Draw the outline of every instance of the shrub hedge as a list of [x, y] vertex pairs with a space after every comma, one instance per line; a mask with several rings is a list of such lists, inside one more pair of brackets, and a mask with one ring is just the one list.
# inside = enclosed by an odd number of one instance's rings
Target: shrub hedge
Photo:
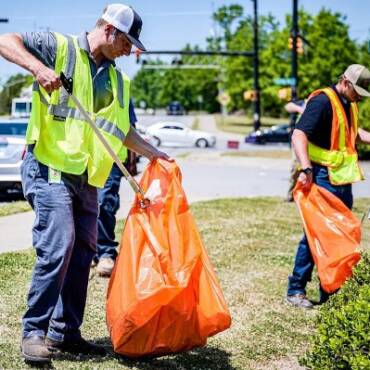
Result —
[[319, 370], [343, 369], [360, 370], [370, 370], [370, 364], [370, 257], [370, 253], [364, 253], [362, 259], [355, 269], [353, 277], [346, 282], [340, 291], [321, 307], [316, 318], [316, 331], [311, 340], [311, 346], [304, 358], [301, 359], [300, 363], [310, 369]]

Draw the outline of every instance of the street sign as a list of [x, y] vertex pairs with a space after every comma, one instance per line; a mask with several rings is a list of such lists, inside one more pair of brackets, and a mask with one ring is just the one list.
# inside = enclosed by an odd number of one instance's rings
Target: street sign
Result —
[[277, 85], [286, 86], [292, 86], [296, 84], [296, 79], [294, 78], [277, 78], [272, 81]]
[[231, 98], [229, 94], [226, 92], [222, 92], [217, 96], [217, 100], [222, 106], [226, 106], [227, 105], [231, 102]]

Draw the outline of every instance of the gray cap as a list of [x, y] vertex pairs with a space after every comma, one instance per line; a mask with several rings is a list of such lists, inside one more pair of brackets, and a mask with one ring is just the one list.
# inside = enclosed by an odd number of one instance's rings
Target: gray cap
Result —
[[370, 83], [370, 72], [365, 66], [358, 64], [353, 64], [348, 67], [344, 73], [344, 77], [351, 82], [354, 88], [358, 95], [365, 97], [370, 97], [369, 87]]

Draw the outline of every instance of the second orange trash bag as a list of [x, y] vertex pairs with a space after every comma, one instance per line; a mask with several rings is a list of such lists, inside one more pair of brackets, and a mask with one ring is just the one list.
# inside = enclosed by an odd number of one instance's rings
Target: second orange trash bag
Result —
[[352, 274], [352, 268], [360, 259], [360, 254], [358, 250], [361, 239], [361, 226], [360, 222], [341, 200], [327, 190], [315, 184], [314, 183], [308, 192], [302, 190], [301, 182], [297, 182], [294, 192], [294, 198], [301, 216], [311, 253], [318, 271], [321, 286], [326, 292], [331, 293], [339, 289], [342, 285]]
[[208, 337], [228, 328], [231, 323], [231, 318], [217, 279], [189, 209], [185, 194], [181, 185], [181, 172], [175, 163], [160, 160], [152, 162], [146, 169], [139, 184], [151, 200], [151, 205], [145, 209], [140, 209], [137, 198], [127, 218], [121, 240], [121, 247], [109, 285], [107, 301], [107, 322], [114, 350], [118, 353], [133, 357], [174, 353], [205, 345]]

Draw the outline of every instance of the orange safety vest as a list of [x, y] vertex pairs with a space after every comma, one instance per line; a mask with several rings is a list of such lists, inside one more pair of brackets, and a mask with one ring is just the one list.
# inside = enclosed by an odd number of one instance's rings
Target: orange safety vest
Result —
[[328, 167], [329, 179], [332, 185], [339, 185], [350, 184], [364, 179], [363, 173], [358, 163], [358, 157], [355, 145], [358, 128], [358, 108], [356, 103], [351, 103], [351, 124], [349, 124], [344, 108], [336, 92], [331, 88], [325, 88], [314, 91], [309, 97], [309, 99], [321, 93], [325, 93], [330, 101], [333, 113], [331, 135], [331, 143], [329, 151], [317, 146], [310, 142], [308, 145], [308, 153], [311, 161]]

